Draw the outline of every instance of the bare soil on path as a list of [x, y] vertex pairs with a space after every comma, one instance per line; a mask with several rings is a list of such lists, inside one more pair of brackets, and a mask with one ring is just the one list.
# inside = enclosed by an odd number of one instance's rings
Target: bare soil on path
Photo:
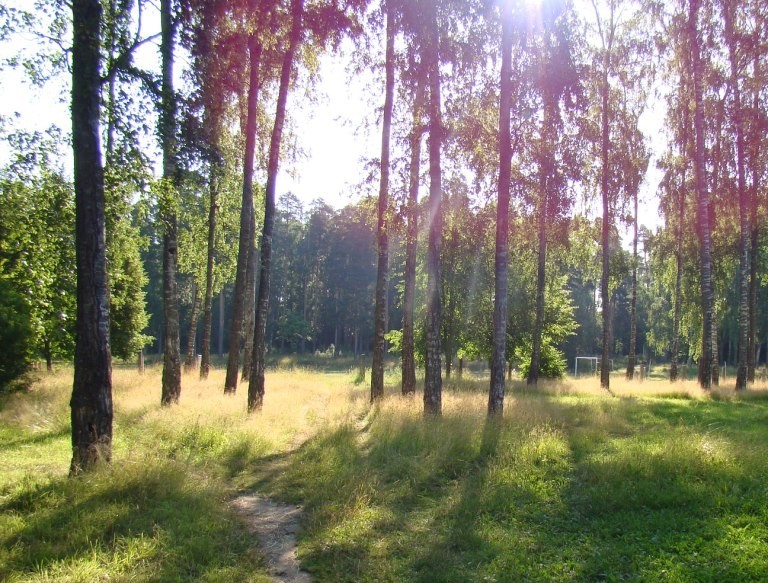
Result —
[[297, 557], [297, 541], [296, 534], [300, 526], [303, 513], [299, 507], [281, 504], [270, 499], [254, 494], [238, 496], [233, 502], [234, 509], [246, 520], [249, 530], [257, 537], [260, 550], [264, 555], [271, 575], [276, 583], [311, 583], [312, 579], [309, 573], [301, 570]]

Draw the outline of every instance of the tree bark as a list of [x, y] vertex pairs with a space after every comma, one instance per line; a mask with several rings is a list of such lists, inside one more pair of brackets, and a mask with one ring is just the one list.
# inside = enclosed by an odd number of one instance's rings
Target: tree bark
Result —
[[[683, 261], [684, 225], [686, 209], [687, 172], [690, 147], [690, 138], [689, 134], [690, 120], [689, 109], [686, 105], [683, 109], [683, 116], [680, 143], [680, 152], [683, 162], [677, 199], [676, 255], [676, 273], [674, 295], [673, 320], [673, 331], [671, 351], [670, 382], [676, 382], [678, 378], [678, 370], [680, 347], [680, 325], [682, 309], [682, 283]], [[684, 77], [681, 81], [681, 102], [685, 101], [687, 93]], [[680, 75], [686, 75], [685, 68]]]
[[254, 327], [254, 357], [248, 392], [248, 412], [261, 409], [265, 392], [265, 346], [266, 324], [269, 313], [269, 302], [272, 250], [272, 243], [275, 215], [276, 178], [278, 173], [281, 141], [294, 56], [301, 39], [304, 4], [303, 0], [292, 0], [291, 5], [292, 23], [288, 47], [283, 57], [273, 130], [271, 136], [265, 197], [265, 210], [260, 249], [261, 253], [261, 265], [258, 290], [256, 315]]
[[187, 338], [187, 342], [184, 367], [186, 372], [192, 372], [195, 367], [195, 354], [197, 326], [199, 315], [200, 300], [199, 287], [193, 282], [193, 298], [189, 326], [189, 332]]
[[605, 49], [601, 85], [601, 192], [603, 216], [602, 215], [601, 238], [602, 260], [601, 278], [602, 324], [602, 344], [600, 382], [601, 387], [610, 390], [610, 359], [611, 337], [611, 307], [609, 283], [611, 250], [610, 239], [611, 214], [609, 184], [609, 151], [610, 147], [609, 84], [608, 75], [610, 52], [610, 46]]
[[730, 81], [733, 103], [732, 108], [733, 121], [736, 131], [736, 155], [740, 237], [739, 242], [739, 295], [738, 328], [736, 390], [747, 389], [749, 332], [750, 310], [749, 312], [750, 242], [749, 205], [745, 167], [745, 144], [737, 50], [738, 50], [734, 27], [735, 8], [731, 3], [724, 7], [725, 27], [725, 34], [728, 47], [730, 67]]
[[402, 386], [402, 395], [414, 395], [416, 390], [415, 361], [414, 316], [416, 277], [416, 257], [418, 237], [418, 195], [420, 179], [421, 141], [423, 131], [422, 116], [424, 104], [424, 84], [421, 74], [417, 74], [417, 84], [415, 92], [413, 107], [413, 115], [410, 139], [409, 183], [408, 198], [406, 212], [406, 253], [404, 281], [403, 320]]
[[430, 177], [429, 204], [429, 225], [427, 267], [428, 274], [427, 299], [426, 360], [425, 366], [424, 413], [428, 415], [440, 415], [442, 411], [442, 392], [440, 330], [441, 309], [440, 296], [440, 258], [443, 220], [442, 213], [442, 188], [441, 153], [442, 131], [439, 60], [439, 31], [437, 18], [436, 1], [432, 0], [429, 4], [428, 28], [425, 48], [424, 61], [428, 69], [429, 91], [429, 170]]
[[554, 181], [556, 160], [553, 149], [557, 139], [554, 129], [554, 125], [558, 116], [557, 107], [557, 99], [548, 88], [544, 88], [543, 99], [543, 111], [540, 160], [539, 161], [539, 176], [538, 227], [537, 274], [535, 317], [532, 344], [531, 362], [527, 381], [527, 385], [536, 385], [540, 374], [543, 329], [544, 323], [546, 277], [546, 264], [548, 237], [549, 208], [551, 195], [551, 186]]
[[[759, 158], [761, 150], [760, 144], [762, 139], [759, 120], [760, 104], [760, 90], [762, 83], [760, 63], [760, 51], [755, 51], [753, 59], [753, 74], [756, 89], [753, 90], [753, 115], [752, 124], [755, 129], [749, 139], [751, 149], [750, 162], [750, 171], [751, 175], [749, 225], [750, 229], [750, 251], [749, 304], [749, 323], [747, 357], [747, 382], [755, 383], [757, 319], [757, 266], [759, 243], [759, 225], [757, 216], [759, 180], [760, 172]], [[754, 39], [753, 47], [759, 46], [760, 27], [756, 26], [753, 35]]]
[[683, 224], [685, 212], [685, 205], [686, 171], [683, 167], [679, 191], [677, 195], [678, 199], [678, 206], [676, 234], [676, 251], [675, 255], [676, 265], [676, 270], [674, 294], [673, 321], [670, 374], [670, 381], [675, 383], [678, 379], [678, 368], [680, 348], [680, 324], [682, 308], [682, 282], [683, 260], [683, 247], [684, 229]]
[[[527, 379], [527, 385], [537, 385], [540, 371], [543, 327], [544, 321], [546, 275], [547, 239], [547, 219], [549, 171], [549, 162], [542, 164], [540, 184], [541, 189], [538, 214], [537, 284], [536, 289], [536, 302], [532, 345], [531, 362]], [[545, 113], [544, 125], [548, 122]]]
[[241, 377], [241, 381], [249, 381], [253, 362], [253, 350], [255, 321], [256, 299], [256, 276], [259, 264], [259, 252], [253, 243], [250, 248], [246, 291], [246, 305], [244, 326], [246, 335], [244, 344], [243, 355], [243, 364]]
[[387, 320], [387, 296], [389, 275], [388, 226], [390, 151], [390, 139], [393, 111], [395, 74], [394, 53], [395, 27], [394, 12], [390, 6], [390, 1], [385, 1], [386, 19], [385, 93], [382, 129], [379, 196], [378, 200], [377, 239], [378, 256], [375, 294], [374, 339], [371, 375], [371, 387], [370, 400], [374, 402], [384, 398], [384, 361], [386, 345], [385, 337]]
[[164, 311], [164, 364], [162, 378], [162, 388], [161, 403], [165, 406], [178, 402], [181, 390], [181, 367], [177, 286], [176, 278], [178, 258], [176, 205], [178, 181], [176, 106], [176, 100], [173, 83], [174, 47], [175, 26], [171, 12], [171, 0], [161, 0], [161, 48], [162, 70], [162, 99], [160, 117], [160, 137], [163, 156], [164, 201], [163, 224], [163, 289]]
[[510, 129], [510, 117], [512, 86], [512, 22], [510, 4], [503, 3], [501, 11], [502, 25], [499, 112], [499, 162], [498, 193], [495, 241], [494, 274], [494, 303], [491, 371], [488, 404], [488, 415], [502, 415], [505, 395], [506, 344], [508, 312], [508, 250], [512, 147]]
[[72, 4], [73, 17], [72, 74], [72, 118], [76, 220], [77, 316], [73, 390], [71, 399], [72, 455], [70, 475], [89, 470], [100, 461], [111, 462], [112, 429], [113, 415], [109, 329], [109, 306], [106, 265], [104, 178], [101, 157], [99, 121], [100, 93], [99, 61], [100, 51], [101, 6], [98, 0], [74, 0]]
[[241, 217], [238, 254], [229, 338], [229, 349], [224, 389], [225, 394], [234, 394], [237, 388], [239, 364], [244, 312], [250, 250], [253, 246], [255, 226], [254, 221], [253, 182], [253, 172], [258, 111], [259, 69], [262, 50], [262, 46], [255, 32], [249, 37], [248, 46], [250, 61], [250, 73], [246, 121]]
[[218, 207], [218, 189], [219, 167], [218, 161], [210, 162], [209, 193], [208, 238], [205, 296], [204, 301], [204, 318], [200, 375], [200, 379], [207, 379], [210, 369], [211, 342], [212, 328], [212, 306], [214, 269], [216, 253], [215, 243], [216, 223], [216, 215]]
[[633, 380], [636, 357], [637, 335], [637, 289], [638, 253], [638, 190], [635, 189], [633, 195], [633, 253], [632, 260], [633, 262], [631, 280], [630, 311], [630, 328], [629, 351], [627, 362], [626, 376], [627, 380]]
[[712, 281], [712, 265], [709, 205], [705, 171], [705, 141], [703, 111], [702, 70], [698, 26], [699, 0], [689, 0], [688, 31], [691, 53], [694, 95], [694, 131], [695, 135], [694, 170], [697, 198], [697, 218], [700, 249], [701, 306], [702, 312], [702, 352], [699, 365], [699, 383], [705, 390], [712, 387], [714, 370], [717, 366], [717, 361], [713, 359], [714, 301]]

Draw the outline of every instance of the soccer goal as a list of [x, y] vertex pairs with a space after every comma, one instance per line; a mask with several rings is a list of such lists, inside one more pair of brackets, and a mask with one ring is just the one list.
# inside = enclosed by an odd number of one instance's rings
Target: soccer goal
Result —
[[[591, 375], [596, 376], [600, 371], [601, 358], [593, 356], [575, 356], [574, 373], [574, 377], [578, 377], [581, 371], [581, 375]], [[613, 368], [613, 360], [609, 360], [609, 366], [611, 371]]]

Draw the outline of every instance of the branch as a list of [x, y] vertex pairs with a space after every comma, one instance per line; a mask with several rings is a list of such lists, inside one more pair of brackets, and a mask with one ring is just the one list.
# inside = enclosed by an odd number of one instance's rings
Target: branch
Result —
[[141, 70], [129, 65], [134, 52], [143, 45], [156, 39], [160, 36], [160, 32], [136, 41], [123, 52], [118, 55], [112, 62], [106, 73], [102, 78], [102, 83], [106, 83], [112, 80], [117, 73], [121, 71], [129, 73], [134, 73]]

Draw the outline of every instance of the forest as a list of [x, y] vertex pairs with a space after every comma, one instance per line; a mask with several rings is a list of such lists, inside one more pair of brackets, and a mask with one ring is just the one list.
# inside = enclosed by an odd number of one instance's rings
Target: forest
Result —
[[[60, 543], [66, 576], [57, 573], [57, 557], [35, 543], [43, 531], [66, 537], [57, 520], [44, 518], [53, 503], [67, 520], [93, 528], [99, 576], [119, 580], [145, 564], [144, 580], [249, 580], [265, 563], [240, 563], [226, 527], [232, 491], [260, 491], [308, 508], [310, 522], [299, 538], [300, 558], [321, 581], [654, 580], [674, 571], [673, 580], [759, 580], [766, 575], [764, 529], [745, 516], [768, 512], [757, 491], [768, 466], [761, 461], [768, 337], [766, 205], [768, 101], [768, 5], [757, 0], [36, 0], [0, 4], [0, 66], [42, 92], [63, 81], [69, 118], [44, 130], [29, 130], [22, 115], [4, 107], [0, 121], [4, 157], [0, 163], [0, 447], [9, 457], [9, 481], [0, 483], [0, 527], [8, 550], [0, 554], [0, 577], [26, 581], [34, 564], [40, 580], [94, 580], [75, 566], [90, 537]], [[323, 196], [299, 197], [280, 181], [306, 163], [303, 121], [321, 110], [323, 76], [331, 58], [342, 58], [349, 86], [361, 79], [367, 89], [348, 94], [359, 135], [375, 136], [377, 153], [324, 169], [329, 175], [357, 162], [359, 175], [337, 207]], [[160, 504], [167, 496], [188, 499], [212, 530], [210, 547], [185, 574], [175, 551], [195, 555], [194, 517], [176, 516], [178, 549], [152, 528], [171, 528]], [[102, 522], [64, 512], [101, 495], [116, 517], [123, 493], [142, 512], [101, 533]], [[36, 479], [25, 446], [69, 469], [70, 478], [94, 475], [83, 490], [47, 465]], [[741, 524], [744, 530], [716, 548], [709, 546], [716, 521]], [[143, 558], [123, 571], [98, 553], [124, 557], [118, 539]], [[103, 473], [112, 459], [151, 460], [143, 470], [115, 463], [116, 478]], [[430, 527], [436, 525], [427, 554], [407, 549]], [[512, 539], [532, 550], [542, 571], [507, 545]], [[603, 524], [599, 509], [604, 488], [612, 522]], [[609, 532], [635, 532], [613, 549]], [[653, 528], [678, 522], [680, 539]], [[705, 506], [711, 522], [695, 523], [696, 509]], [[640, 560], [661, 536], [659, 556]], [[752, 541], [743, 563], [729, 557]], [[333, 133], [322, 136], [327, 150], [338, 148]], [[540, 535], [551, 520], [558, 532]], [[153, 435], [166, 442], [154, 452]]]

